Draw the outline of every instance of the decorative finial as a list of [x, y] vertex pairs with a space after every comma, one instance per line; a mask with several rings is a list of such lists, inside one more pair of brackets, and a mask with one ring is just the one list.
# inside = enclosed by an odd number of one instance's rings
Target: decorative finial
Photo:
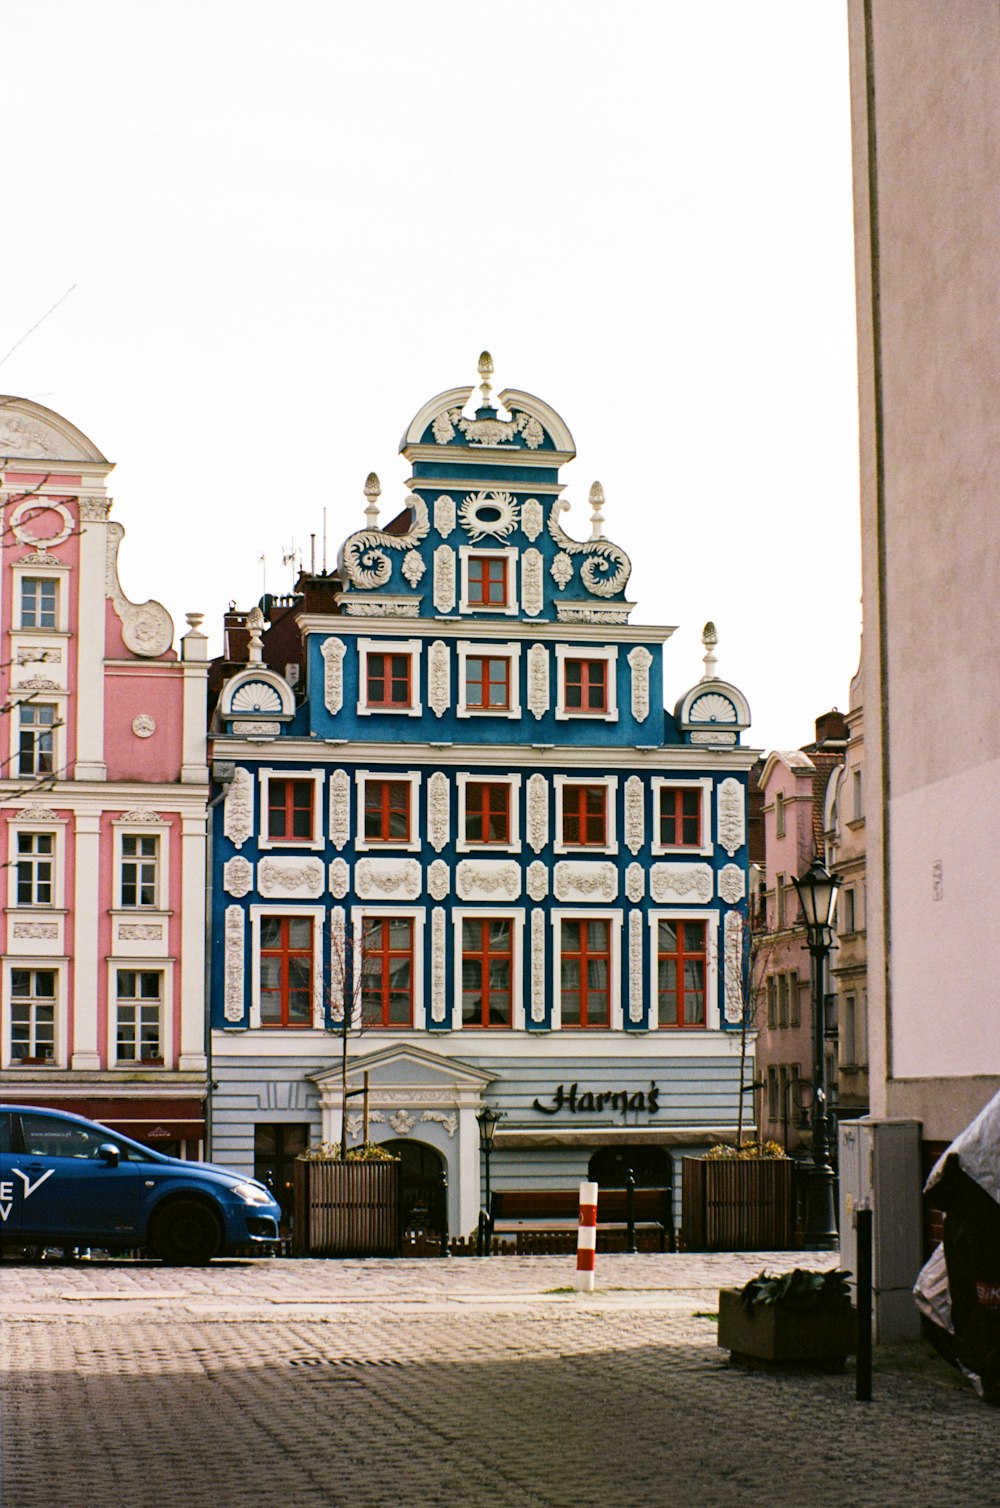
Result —
[[488, 379], [494, 374], [494, 364], [491, 354], [487, 351], [483, 351], [480, 355], [478, 363], [478, 371], [481, 379], [482, 407], [490, 407], [490, 401], [491, 385]]
[[249, 633], [248, 662], [253, 663], [261, 663], [263, 658], [262, 649], [262, 635], [265, 625], [265, 620], [263, 612], [259, 606], [255, 606], [247, 615], [246, 624]]
[[199, 631], [204, 620], [204, 614], [199, 612], [188, 612], [185, 616], [190, 629], [193, 633]]
[[377, 501], [381, 493], [381, 487], [377, 474], [370, 472], [364, 486], [364, 492], [367, 502], [365, 513], [369, 528], [373, 529], [377, 526], [379, 511]]
[[718, 659], [713, 652], [718, 642], [717, 629], [711, 620], [705, 624], [702, 636], [702, 642], [706, 652], [704, 659], [705, 669], [702, 678], [704, 682], [715, 678], [715, 667]]
[[605, 501], [605, 497], [602, 485], [599, 481], [595, 481], [590, 488], [589, 501], [592, 509], [591, 540], [598, 540], [604, 537], [603, 530], [604, 516], [601, 510]]

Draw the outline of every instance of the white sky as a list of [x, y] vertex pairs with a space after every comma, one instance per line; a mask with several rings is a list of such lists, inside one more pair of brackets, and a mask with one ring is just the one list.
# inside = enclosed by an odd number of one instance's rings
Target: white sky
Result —
[[0, 117], [4, 165], [0, 358], [73, 283], [76, 290], [0, 368], [0, 391], [33, 397], [76, 423], [111, 460], [125, 592], [165, 601], [182, 633], [185, 610], [203, 610], [216, 653], [226, 602], [249, 606], [260, 593], [262, 552], [270, 591], [291, 586], [281, 555], [327, 523], [331, 564], [340, 538], [362, 524], [364, 476], [379, 472], [385, 522], [406, 496], [398, 440], [414, 412], [438, 390], [475, 381], [479, 350], [493, 352], [497, 382], [539, 394], [567, 420], [579, 457], [566, 471], [569, 533], [589, 537], [588, 485], [603, 481], [607, 535], [631, 553], [633, 621], [679, 625], [666, 650], [669, 704], [701, 675], [701, 626], [712, 617], [720, 633], [718, 670], [749, 696], [755, 746], [792, 748], [809, 740], [816, 714], [846, 703], [860, 638], [856, 384], [846, 7], [841, 0], [519, 0], [493, 7], [471, 1], [175, 0], [155, 5], [100, 0], [6, 0], [0, 26], [5, 65]]

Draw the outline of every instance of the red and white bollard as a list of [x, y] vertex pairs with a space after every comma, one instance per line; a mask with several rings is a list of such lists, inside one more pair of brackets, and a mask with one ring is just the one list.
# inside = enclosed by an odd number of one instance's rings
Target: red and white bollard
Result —
[[595, 1273], [598, 1185], [592, 1182], [582, 1182], [580, 1186], [577, 1254], [576, 1289], [580, 1291], [593, 1292], [595, 1285]]

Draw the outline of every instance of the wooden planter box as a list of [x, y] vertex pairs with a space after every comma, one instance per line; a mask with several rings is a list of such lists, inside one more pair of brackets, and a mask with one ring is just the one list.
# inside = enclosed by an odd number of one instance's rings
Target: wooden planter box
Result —
[[857, 1316], [855, 1308], [848, 1305], [810, 1307], [793, 1303], [761, 1304], [743, 1307], [738, 1289], [723, 1289], [719, 1295], [718, 1345], [731, 1351], [731, 1362], [763, 1369], [842, 1371], [847, 1357], [856, 1351]]
[[793, 1236], [792, 1164], [788, 1159], [728, 1160], [682, 1158], [682, 1221], [684, 1249], [691, 1251], [759, 1251], [791, 1249]]
[[342, 1257], [401, 1255], [402, 1227], [400, 1204], [400, 1162], [318, 1161], [300, 1159], [295, 1162], [293, 1248], [296, 1255]]

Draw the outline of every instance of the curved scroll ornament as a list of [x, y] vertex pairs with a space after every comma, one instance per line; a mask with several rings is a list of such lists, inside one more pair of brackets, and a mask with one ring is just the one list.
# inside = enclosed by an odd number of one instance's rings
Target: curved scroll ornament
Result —
[[117, 561], [119, 547], [124, 534], [123, 525], [109, 522], [107, 529], [106, 580], [105, 590], [122, 625], [122, 640], [132, 653], [144, 658], [156, 658], [163, 655], [172, 646], [174, 631], [173, 620], [165, 607], [153, 599], [141, 604], [132, 603], [122, 591], [118, 576]]
[[412, 493], [407, 496], [406, 503], [411, 512], [411, 528], [405, 534], [395, 535], [379, 529], [361, 530], [349, 536], [342, 546], [339, 554], [338, 567], [353, 587], [363, 590], [372, 590], [386, 585], [392, 573], [392, 560], [389, 552], [405, 552], [411, 550], [426, 537], [431, 527], [427, 506], [418, 495]]
[[718, 809], [717, 822], [718, 840], [728, 855], [732, 858], [745, 841], [745, 820], [744, 789], [740, 782], [731, 777], [722, 781], [718, 788]]
[[580, 543], [567, 536], [558, 523], [558, 515], [570, 506], [565, 500], [559, 499], [553, 504], [548, 523], [549, 533], [563, 552], [569, 556], [581, 555], [585, 557], [580, 568], [581, 580], [588, 591], [599, 597], [612, 597], [625, 588], [631, 573], [631, 560], [621, 548], [604, 539]]
[[345, 642], [335, 636], [323, 640], [320, 651], [324, 661], [324, 702], [327, 710], [333, 715], [341, 710], [343, 702], [343, 661], [346, 650]]
[[737, 1025], [743, 1020], [743, 921], [739, 912], [731, 911], [726, 914], [724, 924], [724, 1010], [726, 1023]]

